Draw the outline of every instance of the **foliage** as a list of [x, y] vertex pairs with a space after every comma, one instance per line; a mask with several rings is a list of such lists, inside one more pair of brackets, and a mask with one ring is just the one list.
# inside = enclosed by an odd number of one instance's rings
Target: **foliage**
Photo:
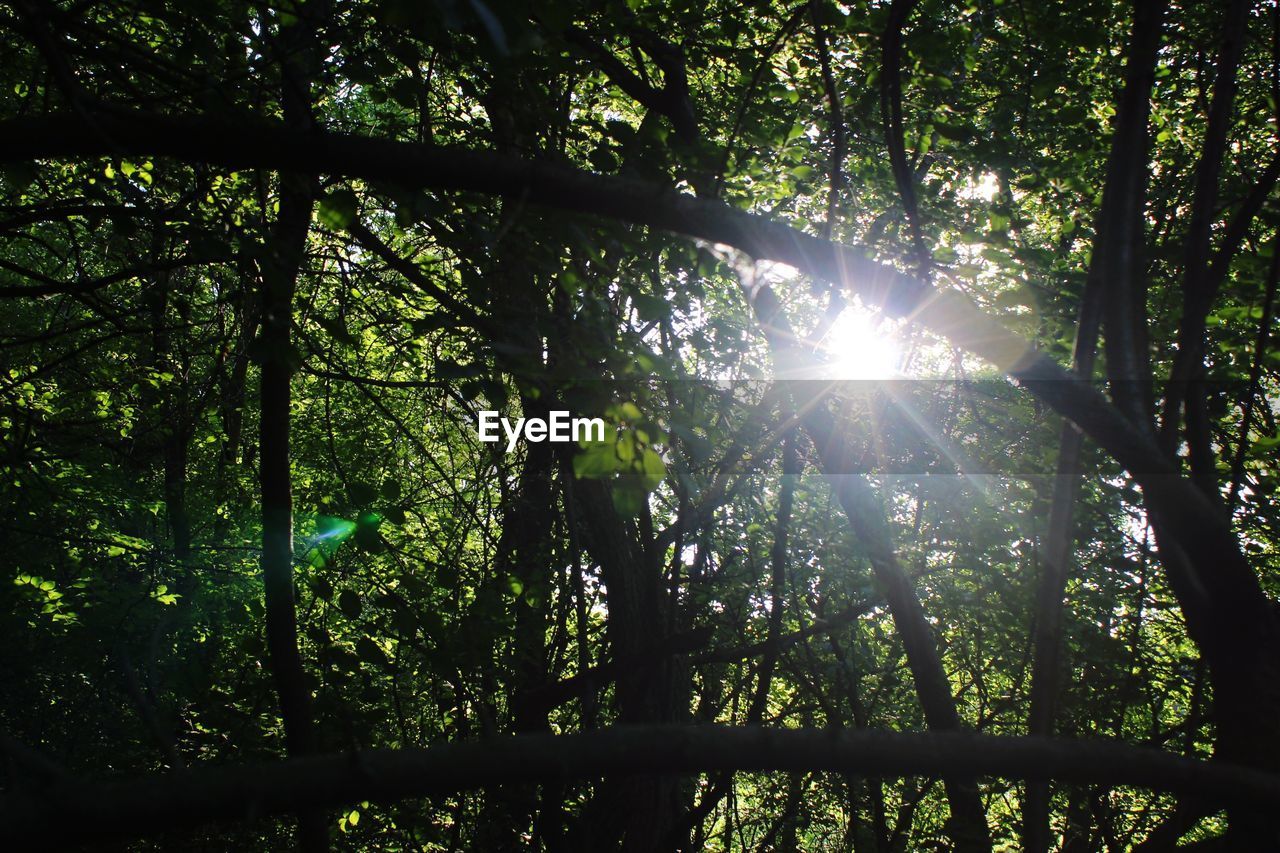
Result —
[[[570, 732], [645, 720], [910, 730], [928, 727], [872, 544], [851, 527], [831, 483], [866, 474], [925, 614], [963, 726], [998, 735], [1026, 732], [1037, 605], [1061, 419], [980, 362], [904, 321], [880, 324], [903, 355], [903, 381], [823, 381], [855, 466], [832, 472], [807, 442], [784, 473], [794, 387], [766, 343], [743, 288], [770, 285], [820, 362], [839, 362], [846, 332], [819, 332], [841, 306], [826, 283], [662, 231], [504, 198], [325, 173], [305, 195], [309, 220], [285, 344], [265, 336], [262, 295], [279, 263], [291, 171], [108, 154], [7, 161], [0, 182], [0, 426], [4, 457], [0, 512], [10, 568], [0, 591], [0, 727], [79, 774], [104, 775], [277, 757], [286, 749], [263, 605], [260, 399], [263, 365], [288, 365], [296, 632], [320, 751], [426, 746], [515, 732]], [[3, 14], [0, 110], [7, 119], [114, 107], [229, 121], [291, 121], [289, 86], [305, 90], [308, 126], [406, 143], [486, 150], [729, 202], [954, 287], [1057, 361], [1069, 362], [1095, 240], [1132, 13], [1115, 3], [920, 2], [902, 29], [901, 110], [925, 256], [918, 252], [886, 146], [882, 46], [892, 4], [673, 3], [339, 0], [277, 3], [105, 1], [17, 5]], [[1086, 442], [1063, 627], [1064, 673], [1055, 703], [1060, 735], [1113, 738], [1207, 758], [1215, 745], [1211, 678], [1156, 549], [1141, 489], [1108, 455]], [[1280, 361], [1272, 344], [1277, 213], [1266, 170], [1276, 151], [1275, 6], [1251, 8], [1213, 219], [1213, 248], [1251, 193], [1263, 193], [1206, 321], [1205, 401], [1220, 493], [1264, 591], [1277, 593], [1276, 414]], [[698, 849], [935, 850], [949, 846], [947, 796], [939, 781], [796, 772], [697, 777], [668, 787], [664, 843]], [[1155, 74], [1142, 276], [1152, 376], [1168, 377], [1178, 348], [1190, 213], [1225, 14], [1219, 3], [1187, 2], [1170, 10]], [[334, 845], [351, 849], [589, 849], [635, 830], [614, 814], [628, 782], [592, 780], [436, 795], [421, 802], [357, 803], [327, 817]], [[1052, 827], [1074, 849], [1123, 849], [1176, 813], [1175, 796], [1129, 788], [1061, 785], [1053, 788]], [[608, 423], [604, 443], [492, 445], [477, 440], [478, 410], [533, 417], [561, 407]], [[1023, 783], [986, 778], [980, 792], [996, 846], [1020, 847]], [[199, 829], [199, 844], [267, 849], [288, 844], [288, 820]], [[1220, 812], [1193, 826], [1190, 839], [1221, 832]], [[872, 305], [843, 310], [878, 322]]]

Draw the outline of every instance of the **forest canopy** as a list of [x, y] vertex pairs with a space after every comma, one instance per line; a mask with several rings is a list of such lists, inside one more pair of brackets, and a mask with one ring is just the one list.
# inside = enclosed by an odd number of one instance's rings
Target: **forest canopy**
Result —
[[8, 556], [0, 587], [0, 831], [16, 848], [655, 851], [1280, 850], [1280, 795], [1280, 349], [1274, 342], [1280, 269], [1280, 6], [1273, 0], [930, 0], [761, 2], [428, 0], [16, 0], [0, 8], [0, 534]]

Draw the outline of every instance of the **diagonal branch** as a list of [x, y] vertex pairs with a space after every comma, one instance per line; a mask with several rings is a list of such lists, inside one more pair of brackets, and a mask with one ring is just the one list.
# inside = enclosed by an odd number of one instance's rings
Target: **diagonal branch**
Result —
[[881, 307], [894, 316], [906, 315], [963, 348], [993, 362], [1080, 426], [1132, 472], [1175, 473], [1171, 465], [1145, 434], [1134, 429], [1092, 385], [1076, 380], [1068, 371], [984, 314], [968, 298], [954, 291], [939, 291], [887, 265], [869, 259], [864, 248], [831, 242], [718, 202], [701, 199], [640, 181], [594, 175], [566, 167], [489, 153], [333, 133], [291, 130], [279, 123], [246, 118], [237, 122], [200, 116], [167, 116], [114, 108], [99, 108], [93, 128], [76, 115], [62, 114], [0, 122], [0, 162], [70, 156], [146, 154], [231, 166], [348, 176], [415, 187], [478, 192], [644, 225], [737, 248], [754, 258], [784, 262], [813, 277], [854, 290], [865, 304]]
[[526, 161], [502, 155], [318, 131], [295, 131], [275, 121], [218, 119], [195, 115], [172, 117], [99, 105], [92, 125], [73, 113], [0, 121], [0, 162], [58, 157], [145, 153], [193, 162], [347, 176], [405, 186], [478, 192], [644, 225], [737, 248], [754, 257], [788, 263], [807, 275], [854, 290], [864, 302], [918, 322], [958, 346], [989, 361], [1079, 427], [1140, 481], [1152, 512], [1166, 514], [1191, 564], [1204, 567], [1204, 584], [1225, 589], [1223, 602], [1259, 616], [1260, 588], [1225, 517], [1198, 488], [1180, 477], [1147, 430], [1129, 420], [1090, 383], [1084, 382], [981, 311], [967, 297], [955, 291], [933, 289], [917, 279], [868, 258], [864, 248], [831, 242], [718, 202], [698, 198], [639, 181], [593, 175], [561, 165]]
[[1245, 397], [1236, 449], [1231, 468], [1230, 484], [1226, 504], [1229, 512], [1233, 511], [1240, 490], [1244, 483], [1245, 456], [1250, 446], [1249, 436], [1256, 405], [1262, 390], [1261, 384], [1264, 361], [1269, 352], [1269, 341], [1277, 294], [1277, 285], [1280, 278], [1280, 239], [1273, 243], [1271, 263], [1268, 274], [1262, 312], [1256, 337], [1248, 387]]
[[840, 201], [846, 181], [843, 169], [847, 146], [841, 98], [833, 71], [826, 27], [822, 22], [822, 12], [817, 0], [809, 0], [809, 13], [814, 29], [814, 35], [819, 57], [821, 74], [828, 105], [828, 133], [830, 137], [831, 151], [828, 168], [829, 184], [826, 218], [823, 227], [824, 239], [830, 239], [840, 211]]
[[23, 298], [63, 294], [70, 295], [79, 295], [91, 293], [114, 284], [163, 272], [168, 272], [189, 267], [231, 262], [235, 260], [234, 256], [227, 254], [197, 254], [193, 256], [154, 261], [139, 267], [123, 270], [97, 278], [65, 282], [0, 257], [0, 268], [39, 283], [34, 285], [0, 286], [0, 298]]
[[[816, 451], [818, 462], [872, 567], [877, 584], [886, 599], [915, 683], [916, 693], [929, 728], [934, 731], [953, 731], [961, 729], [961, 721], [930, 625], [911, 579], [900, 563], [883, 506], [860, 473], [840, 473], [859, 470], [849, 463], [849, 449], [846, 434], [826, 407], [818, 403], [825, 389], [819, 389], [816, 395], [793, 401], [801, 422]], [[743, 281], [743, 289], [770, 345], [776, 369], [784, 370], [811, 366], [812, 352], [798, 342], [781, 302], [767, 285], [751, 288]], [[982, 804], [974, 780], [961, 777], [943, 776], [951, 815], [948, 832], [957, 850], [990, 850], [991, 842]]]

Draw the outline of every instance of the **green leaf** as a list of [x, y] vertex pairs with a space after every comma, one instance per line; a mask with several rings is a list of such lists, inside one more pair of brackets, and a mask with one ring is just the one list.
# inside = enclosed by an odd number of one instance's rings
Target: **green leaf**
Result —
[[436, 374], [438, 378], [449, 380], [456, 379], [474, 378], [483, 375], [484, 369], [482, 365], [474, 363], [463, 365], [453, 361], [443, 360], [436, 364]]
[[320, 200], [317, 209], [317, 217], [321, 223], [334, 230], [345, 230], [355, 221], [358, 214], [358, 200], [354, 192], [346, 188], [340, 188], [332, 191]]
[[357, 481], [353, 481], [348, 486], [348, 496], [352, 505], [359, 506], [366, 506], [374, 502], [378, 496], [378, 490], [368, 483]]
[[574, 473], [576, 478], [598, 479], [607, 477], [617, 471], [620, 466], [618, 457], [613, 443], [607, 441], [589, 447], [575, 455], [573, 462]]
[[339, 342], [348, 345], [354, 345], [358, 342], [351, 334], [341, 320], [325, 317], [319, 314], [313, 318], [317, 324], [323, 328], [332, 337]]
[[648, 322], [656, 322], [670, 316], [670, 305], [666, 300], [647, 294], [632, 295], [632, 301], [641, 320]]
[[628, 477], [620, 480], [615, 484], [611, 492], [611, 498], [616, 511], [627, 517], [635, 517], [641, 514], [646, 501], [648, 492], [638, 478]]
[[359, 594], [350, 589], [344, 589], [339, 593], [337, 603], [340, 610], [347, 618], [354, 619], [358, 617], [362, 610], [362, 604]]
[[391, 617], [392, 623], [398, 632], [403, 635], [408, 637], [412, 637], [416, 635], [418, 628], [418, 622], [414, 614], [410, 608], [403, 604], [399, 604], [393, 609]]
[[318, 577], [311, 580], [311, 589], [316, 596], [324, 600], [328, 600], [332, 598], [334, 591], [332, 584], [325, 578]]
[[630, 422], [636, 422], [643, 419], [643, 415], [637, 406], [631, 402], [623, 402], [616, 408], [617, 416], [622, 420]]
[[379, 534], [379, 528], [383, 518], [379, 513], [366, 512], [361, 514], [357, 522], [355, 534], [355, 542], [364, 550], [375, 553], [381, 551], [383, 543]]
[[994, 305], [999, 308], [1034, 307], [1035, 301], [1031, 293], [1023, 287], [1017, 287], [1000, 292], [994, 299]]
[[934, 122], [934, 129], [940, 137], [952, 141], [964, 142], [972, 139], [977, 133], [976, 129], [963, 125]]
[[356, 654], [362, 660], [375, 666], [384, 667], [389, 666], [389, 661], [383, 649], [369, 637], [363, 636], [356, 641]]
[[642, 456], [641, 465], [643, 480], [647, 490], [651, 491], [659, 486], [665, 477], [666, 473], [665, 465], [658, 453], [650, 448], [646, 448]]

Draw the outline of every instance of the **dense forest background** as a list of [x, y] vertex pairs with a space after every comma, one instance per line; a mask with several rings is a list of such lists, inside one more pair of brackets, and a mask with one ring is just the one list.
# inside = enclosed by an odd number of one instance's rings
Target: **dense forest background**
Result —
[[[465, 850], [1280, 850], [1280, 644], [1277, 469], [1280, 11], [1274, 0], [764, 2], [424, 0], [15, 0], [0, 7], [0, 704], [0, 834], [7, 848]], [[558, 409], [607, 421], [605, 442], [481, 444], [475, 427], [480, 409], [533, 418]]]

